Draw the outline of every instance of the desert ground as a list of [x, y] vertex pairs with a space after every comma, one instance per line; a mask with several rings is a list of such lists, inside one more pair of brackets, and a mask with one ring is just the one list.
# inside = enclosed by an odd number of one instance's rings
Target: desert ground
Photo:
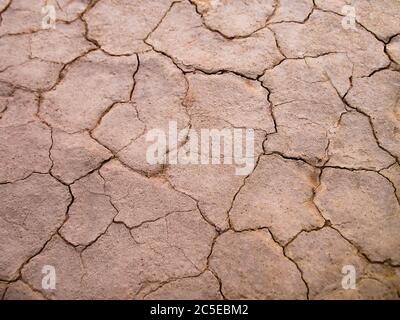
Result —
[[[12, 299], [400, 299], [400, 0], [333, 0], [0, 0], [0, 298]], [[148, 162], [149, 134], [155, 130], [170, 135], [171, 122], [180, 134], [160, 155], [166, 159], [175, 154], [186, 156], [197, 143], [194, 133], [207, 129], [223, 132], [252, 132], [254, 148], [246, 157], [253, 165], [246, 174], [237, 174], [239, 158], [223, 153], [204, 154], [202, 149], [190, 154], [204, 156], [205, 163], [190, 161]], [[235, 150], [244, 142], [240, 139], [233, 142]]]

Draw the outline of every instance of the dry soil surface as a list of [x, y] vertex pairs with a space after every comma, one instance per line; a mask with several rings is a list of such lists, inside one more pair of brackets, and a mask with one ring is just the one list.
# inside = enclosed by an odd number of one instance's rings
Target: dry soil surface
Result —
[[[357, 13], [353, 30], [343, 27], [343, 7], [353, 2], [344, 0], [62, 0], [46, 2], [56, 8], [56, 29], [42, 29], [44, 0], [0, 0], [0, 298], [10, 299], [400, 299], [400, 0], [353, 1]], [[178, 128], [254, 128], [256, 168], [247, 176], [235, 175], [235, 165], [156, 165], [146, 162], [146, 133], [153, 128], [167, 128], [170, 121], [176, 121]], [[356, 289], [343, 289], [343, 267], [350, 265], [356, 269]], [[43, 267], [51, 265], [56, 272], [56, 289], [43, 287]]]

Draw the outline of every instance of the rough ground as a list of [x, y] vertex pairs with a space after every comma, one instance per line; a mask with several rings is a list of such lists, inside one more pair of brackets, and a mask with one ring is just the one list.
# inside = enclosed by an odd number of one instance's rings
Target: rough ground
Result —
[[[338, 0], [155, 0], [58, 0], [56, 30], [41, 30], [41, 0], [0, 0], [0, 296], [4, 299], [185, 299], [400, 299], [400, 0], [356, 1], [357, 31], [342, 28], [342, 7], [352, 1]], [[257, 165], [249, 176], [236, 176], [232, 165], [149, 165], [145, 159], [146, 146], [145, 133], [152, 128], [166, 128], [171, 120], [177, 121], [179, 128], [255, 128]], [[343, 265], [354, 265], [357, 271], [357, 290], [344, 290], [341, 286]], [[42, 266], [54, 265], [57, 277], [56, 290], [42, 289]]]

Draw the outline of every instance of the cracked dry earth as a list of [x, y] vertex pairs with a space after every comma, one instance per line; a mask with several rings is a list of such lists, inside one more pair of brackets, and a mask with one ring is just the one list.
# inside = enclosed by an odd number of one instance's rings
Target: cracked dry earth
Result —
[[[338, 0], [219, 0], [154, 0], [59, 0], [55, 5], [57, 12], [56, 30], [41, 30], [43, 0], [0, 0], [0, 296], [4, 299], [390, 299], [400, 298], [400, 0], [355, 1], [357, 17], [356, 31], [342, 28], [342, 7], [352, 1]], [[146, 133], [153, 128], [167, 129], [169, 121], [176, 121], [179, 128], [251, 128], [255, 130], [256, 167], [248, 176], [235, 176], [234, 165], [149, 165], [146, 161]], [[342, 289], [342, 267], [353, 264], [357, 272], [357, 289]], [[55, 266], [57, 279], [55, 291], [42, 289], [43, 265]]]

